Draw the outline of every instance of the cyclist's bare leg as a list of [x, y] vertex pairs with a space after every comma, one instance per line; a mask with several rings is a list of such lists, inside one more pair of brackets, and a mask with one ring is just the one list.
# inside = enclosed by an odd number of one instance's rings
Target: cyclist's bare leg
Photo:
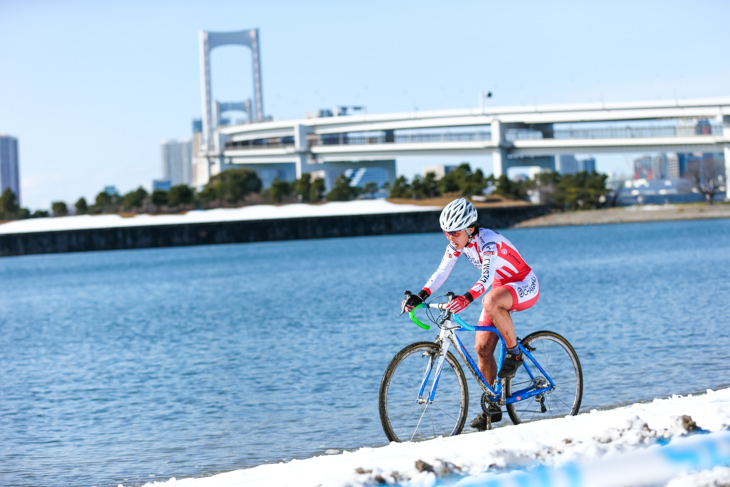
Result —
[[[478, 359], [478, 365], [479, 369], [490, 385], [493, 386], [496, 376], [497, 368], [496, 361], [494, 357], [494, 351], [498, 342], [498, 336], [495, 332], [478, 331], [475, 335], [475, 348]], [[484, 325], [489, 326], [492, 323], [485, 323]], [[480, 321], [480, 326], [484, 326], [483, 325]]]
[[509, 312], [514, 303], [511, 293], [504, 287], [492, 288], [483, 298], [482, 301], [486, 314], [492, 321], [495, 327], [498, 329], [504, 340], [507, 348], [512, 348], [517, 345], [517, 341], [511, 316]]

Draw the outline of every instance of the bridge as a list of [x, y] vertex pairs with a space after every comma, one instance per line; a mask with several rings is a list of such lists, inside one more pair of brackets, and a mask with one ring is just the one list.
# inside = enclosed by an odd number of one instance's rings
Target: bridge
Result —
[[[699, 152], [724, 153], [725, 161], [730, 161], [730, 97], [706, 99], [483, 108], [380, 114], [363, 114], [251, 123], [216, 127], [206, 151], [200, 155], [208, 159], [210, 175], [232, 167], [247, 167], [255, 169], [274, 168], [284, 171], [290, 179], [311, 171], [378, 166], [386, 170], [391, 181], [395, 178], [395, 159], [406, 156], [450, 156], [491, 155], [494, 176], [504, 175], [509, 167], [543, 165], [557, 155], [610, 153]], [[730, 175], [730, 164], [726, 163], [726, 181]]]

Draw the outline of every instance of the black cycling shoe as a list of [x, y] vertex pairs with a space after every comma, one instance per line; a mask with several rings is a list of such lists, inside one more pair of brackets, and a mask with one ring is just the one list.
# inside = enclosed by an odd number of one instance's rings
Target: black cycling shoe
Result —
[[[476, 429], [479, 431], [483, 431], [487, 430], [487, 414], [482, 411], [470, 424], [471, 427]], [[489, 407], [489, 415], [491, 418], [491, 423], [495, 423], [502, 420], [502, 412], [500, 407], [492, 403]]]
[[498, 377], [502, 379], [510, 378], [514, 376], [517, 370], [523, 363], [523, 355], [521, 350], [516, 354], [512, 353], [508, 350], [503, 361], [502, 366], [499, 372]]

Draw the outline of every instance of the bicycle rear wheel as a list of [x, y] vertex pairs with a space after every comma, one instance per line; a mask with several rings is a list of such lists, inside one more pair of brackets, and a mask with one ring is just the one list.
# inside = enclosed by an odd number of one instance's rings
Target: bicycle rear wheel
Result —
[[[555, 384], [555, 388], [549, 392], [507, 405], [507, 411], [514, 424], [522, 423], [577, 414], [582, 400], [583, 379], [581, 366], [575, 351], [566, 339], [556, 333], [547, 331], [539, 331], [527, 336], [522, 342], [523, 346], [534, 348], [531, 354]], [[514, 377], [507, 380], [505, 385], [507, 397], [529, 388], [541, 388], [550, 385], [544, 375], [526, 356], [524, 366], [520, 367]]]
[[[379, 414], [384, 431], [389, 441], [419, 441], [442, 436], [458, 435], [464, 427], [468, 406], [468, 388], [463, 370], [452, 353], [448, 352], [439, 378], [435, 378], [439, 355], [439, 346], [432, 342], [418, 342], [407, 346], [394, 357], [388, 366], [382, 378], [379, 395]], [[429, 403], [428, 398], [434, 380], [438, 380], [436, 392], [433, 402]], [[418, 396], [423, 378], [429, 376], [422, 395], [426, 400], [419, 400]]]

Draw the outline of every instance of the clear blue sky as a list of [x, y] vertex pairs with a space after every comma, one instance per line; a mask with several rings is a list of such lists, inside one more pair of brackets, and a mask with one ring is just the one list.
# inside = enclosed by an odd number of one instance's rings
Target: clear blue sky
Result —
[[[730, 2], [724, 0], [668, 1], [467, 1], [453, 2], [373, 0], [366, 2], [318, 1], [80, 1], [0, 0], [0, 133], [19, 138], [22, 205], [34, 209], [50, 207], [50, 201], [63, 200], [72, 205], [81, 195], [91, 200], [105, 185], [115, 185], [123, 193], [160, 177], [160, 140], [190, 137], [192, 119], [201, 117], [198, 30], [225, 31], [259, 27], [261, 35], [262, 73], [265, 111], [278, 119], [301, 118], [307, 111], [339, 105], [365, 105], [369, 113], [477, 107], [479, 90], [493, 91], [492, 106], [716, 97], [730, 95], [730, 38], [727, 32]], [[214, 99], [236, 101], [251, 97], [250, 50], [231, 45], [211, 52]], [[599, 171], [628, 171], [627, 156], [598, 157]], [[411, 177], [422, 165], [456, 161], [429, 159], [399, 161], [399, 171]], [[475, 166], [489, 168], [489, 158], [470, 159]]]

